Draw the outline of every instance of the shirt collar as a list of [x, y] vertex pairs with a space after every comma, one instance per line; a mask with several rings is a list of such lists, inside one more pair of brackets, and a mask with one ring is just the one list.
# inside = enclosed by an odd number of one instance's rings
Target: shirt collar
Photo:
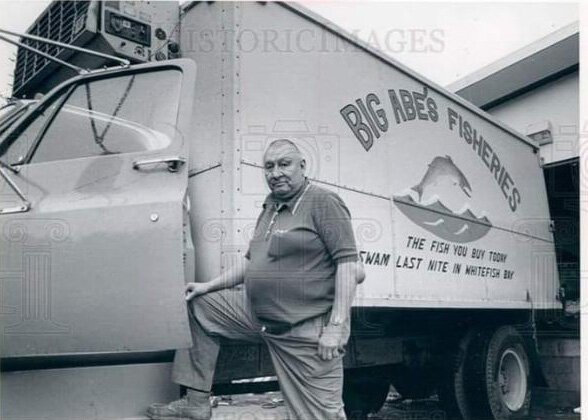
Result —
[[276, 199], [271, 193], [267, 196], [263, 206], [264, 210], [268, 206], [274, 206], [275, 209], [279, 211], [286, 207], [293, 211], [296, 207], [299, 201], [310, 185], [308, 178], [306, 178], [303, 185], [297, 193], [293, 196], [284, 201]]

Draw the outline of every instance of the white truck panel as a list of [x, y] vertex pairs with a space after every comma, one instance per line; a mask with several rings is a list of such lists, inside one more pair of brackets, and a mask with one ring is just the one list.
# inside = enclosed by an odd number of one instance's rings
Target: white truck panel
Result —
[[[352, 214], [360, 255], [366, 266], [367, 279], [359, 291], [356, 305], [402, 307], [557, 308], [558, 279], [544, 183], [535, 148], [523, 138], [437, 86], [410, 73], [401, 66], [354, 43], [306, 13], [286, 4], [237, 3], [198, 4], [186, 16], [183, 23], [198, 21], [199, 32], [216, 30], [208, 20], [190, 20], [190, 15], [221, 13], [223, 37], [216, 35], [212, 54], [201, 50], [194, 54], [200, 69], [216, 69], [220, 58], [223, 70], [197, 96], [205, 104], [225, 97], [220, 118], [232, 115], [233, 119], [220, 124], [198, 122], [208, 140], [221, 138], [222, 150], [215, 148], [209, 160], [222, 162], [221, 196], [231, 191], [230, 197], [220, 198], [221, 207], [206, 213], [209, 218], [215, 211], [224, 231], [219, 249], [201, 251], [210, 256], [219, 250], [226, 256], [244, 253], [267, 190], [261, 169], [262, 152], [270, 140], [286, 137], [295, 140], [307, 158], [309, 177], [341, 194]], [[203, 182], [210, 197], [210, 180]]]

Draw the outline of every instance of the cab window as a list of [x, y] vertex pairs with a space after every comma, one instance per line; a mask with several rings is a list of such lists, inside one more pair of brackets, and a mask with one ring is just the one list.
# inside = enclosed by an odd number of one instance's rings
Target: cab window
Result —
[[38, 112], [35, 118], [24, 128], [19, 128], [14, 132], [9, 132], [12, 125], [18, 121], [17, 117], [6, 126], [2, 125], [2, 134], [8, 133], [0, 145], [0, 157], [6, 164], [19, 164], [23, 162], [35, 140], [48, 121], [50, 117], [58, 106], [62, 97], [45, 104]]
[[31, 163], [36, 163], [122, 153], [127, 153], [161, 149], [168, 147], [173, 139], [178, 111], [181, 81], [181, 72], [176, 70], [130, 74], [126, 76], [95, 80], [76, 86], [55, 116], [32, 155]]

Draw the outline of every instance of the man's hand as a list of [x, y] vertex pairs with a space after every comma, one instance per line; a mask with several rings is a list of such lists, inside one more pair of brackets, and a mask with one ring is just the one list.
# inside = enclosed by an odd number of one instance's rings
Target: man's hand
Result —
[[186, 284], [185, 293], [185, 297], [186, 301], [190, 301], [194, 297], [205, 294], [209, 292], [209, 284], [200, 282], [196, 283], [197, 282], [191, 282]]
[[246, 270], [249, 262], [244, 256], [232, 267], [224, 271], [217, 277], [207, 282], [191, 282], [186, 284], [185, 293], [185, 298], [187, 302], [197, 296], [216, 291], [231, 288], [239, 284], [243, 283]]
[[344, 347], [347, 342], [349, 331], [348, 326], [344, 324], [340, 325], [336, 325], [328, 324], [324, 329], [319, 339], [318, 348], [318, 354], [322, 360], [331, 360], [344, 354]]

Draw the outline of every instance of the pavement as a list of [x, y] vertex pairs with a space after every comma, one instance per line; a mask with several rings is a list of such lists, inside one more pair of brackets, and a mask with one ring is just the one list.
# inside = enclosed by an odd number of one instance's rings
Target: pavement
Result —
[[[217, 405], [213, 409], [213, 420], [282, 420], [286, 418], [286, 413], [280, 392], [269, 392], [262, 394], [243, 394], [216, 398]], [[429, 399], [417, 400], [403, 400], [390, 398], [378, 413], [370, 415], [370, 420], [442, 420], [446, 417], [434, 397]], [[573, 412], [574, 407], [549, 407], [534, 401], [532, 406], [530, 420], [580, 420], [581, 416]]]
[[262, 394], [246, 394], [218, 397], [215, 399], [217, 405], [213, 404], [213, 415], [212, 420], [282, 420], [286, 418], [286, 413], [280, 392], [269, 392]]

